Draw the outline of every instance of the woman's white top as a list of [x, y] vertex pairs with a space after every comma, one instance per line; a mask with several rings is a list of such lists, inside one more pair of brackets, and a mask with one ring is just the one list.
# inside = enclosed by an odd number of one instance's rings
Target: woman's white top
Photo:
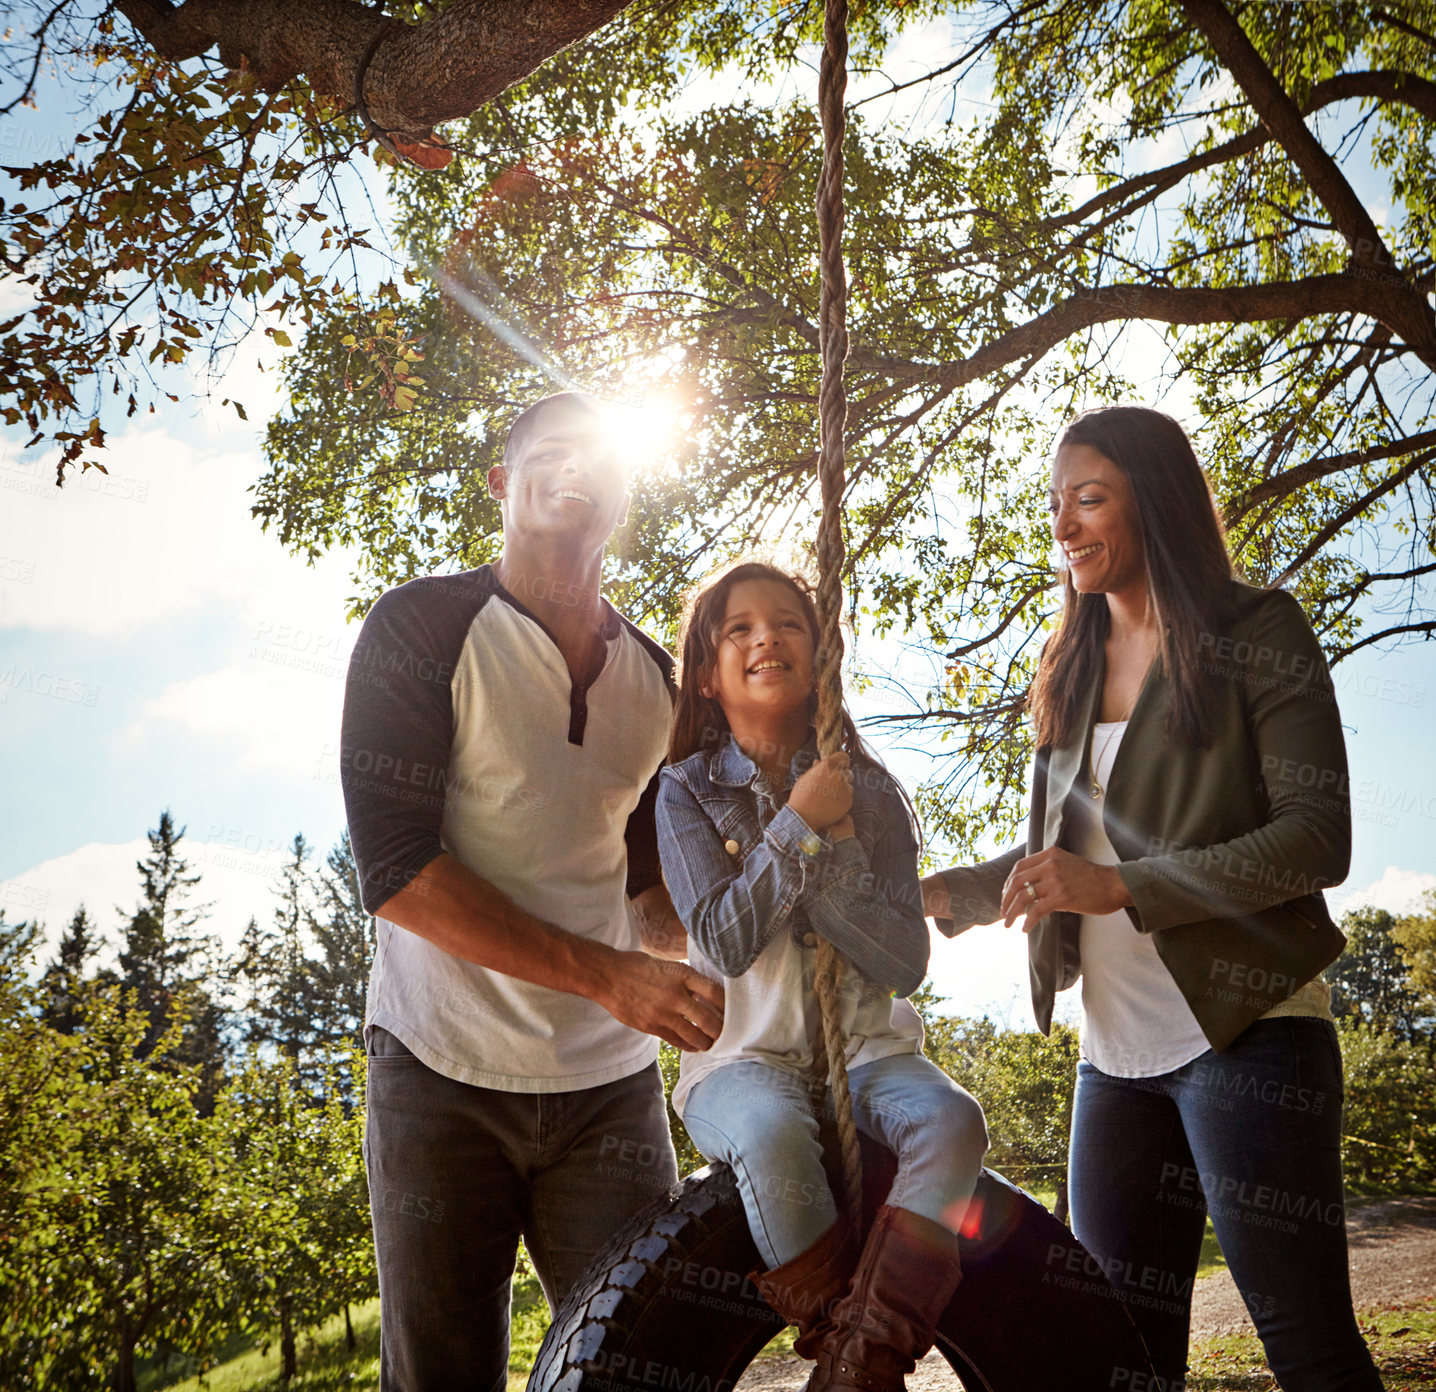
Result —
[[[1124, 908], [1109, 914], [1082, 914], [1080, 940], [1082, 992], [1081, 1056], [1103, 1072], [1116, 1077], [1150, 1077], [1176, 1070], [1211, 1048], [1183, 995], [1158, 953], [1152, 935], [1138, 932]], [[1128, 722], [1097, 722], [1093, 731], [1091, 765], [1102, 795], [1092, 797], [1090, 785], [1074, 787], [1070, 846], [1075, 853], [1097, 864], [1118, 864], [1118, 858], [1105, 831], [1102, 820], [1109, 780]], [[1315, 979], [1261, 1018], [1298, 1015], [1330, 1019], [1330, 990], [1324, 983]]]
[[[1081, 1030], [1081, 1055], [1103, 1072], [1117, 1077], [1148, 1077], [1171, 1072], [1211, 1048], [1177, 984], [1158, 954], [1152, 935], [1138, 932], [1125, 908], [1109, 914], [1082, 914], [1080, 933], [1083, 1012]], [[1107, 784], [1128, 722], [1097, 722], [1092, 737], [1092, 772], [1103, 791], [1101, 797], [1090, 796], [1090, 786], [1077, 785], [1069, 802], [1073, 824], [1069, 844], [1074, 852], [1095, 863], [1114, 866], [1119, 860], [1102, 824]]]

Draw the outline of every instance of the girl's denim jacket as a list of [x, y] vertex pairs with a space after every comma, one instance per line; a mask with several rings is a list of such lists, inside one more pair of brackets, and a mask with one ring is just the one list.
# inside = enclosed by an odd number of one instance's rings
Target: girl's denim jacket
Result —
[[794, 757], [786, 788], [777, 796], [757, 767], [729, 735], [720, 746], [663, 769], [658, 792], [657, 821], [663, 870], [677, 913], [701, 952], [729, 978], [742, 977], [779, 931], [786, 928], [798, 943], [812, 946], [814, 931], [830, 941], [872, 985], [904, 998], [918, 988], [926, 972], [930, 943], [917, 877], [917, 848], [910, 813], [892, 777], [880, 767], [854, 760], [853, 837], [836, 842], [815, 834], [786, 803], [788, 789], [818, 757], [811, 743]]

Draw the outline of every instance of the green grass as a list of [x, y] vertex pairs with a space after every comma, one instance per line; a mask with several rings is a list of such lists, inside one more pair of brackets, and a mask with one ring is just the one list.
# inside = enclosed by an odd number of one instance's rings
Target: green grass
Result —
[[[288, 1385], [288, 1392], [366, 1392], [379, 1386], [379, 1313], [377, 1299], [350, 1309], [357, 1346], [352, 1353], [346, 1346], [343, 1314], [337, 1315], [318, 1328], [301, 1335], [298, 1342], [298, 1372]], [[169, 1382], [158, 1369], [140, 1380], [140, 1392], [157, 1392], [161, 1387], [173, 1392], [267, 1392], [282, 1387], [277, 1334], [268, 1342], [254, 1335], [236, 1339], [221, 1353], [219, 1362], [206, 1374]]]
[[[288, 1392], [370, 1392], [378, 1387], [378, 1302], [371, 1302], [352, 1311], [358, 1347], [352, 1355], [345, 1347], [342, 1316], [300, 1341], [298, 1373]], [[1416, 1308], [1364, 1316], [1360, 1323], [1390, 1392], [1436, 1392], [1436, 1300]], [[1254, 1334], [1218, 1336], [1194, 1346], [1189, 1392], [1267, 1392], [1276, 1388]], [[266, 1352], [257, 1344], [235, 1352], [210, 1372], [206, 1380], [192, 1379], [167, 1384], [172, 1392], [275, 1392], [279, 1388], [277, 1347]], [[508, 1392], [521, 1392], [547, 1318], [542, 1300], [533, 1290], [515, 1290], [514, 1360], [511, 1364]], [[790, 1350], [790, 1337], [770, 1345], [765, 1355]], [[149, 1390], [166, 1384], [146, 1381], [142, 1386]]]
[[[351, 1309], [357, 1347], [352, 1353], [346, 1348], [343, 1315], [300, 1337], [297, 1375], [284, 1392], [371, 1392], [378, 1387], [378, 1300]], [[1436, 1392], [1436, 1301], [1436, 1297], [1417, 1308], [1362, 1316], [1361, 1325], [1390, 1392]], [[220, 1354], [218, 1364], [202, 1377], [188, 1376], [186, 1368], [150, 1368], [139, 1378], [142, 1392], [280, 1392], [278, 1340], [238, 1335]], [[1254, 1333], [1219, 1336], [1193, 1346], [1189, 1392], [1273, 1392], [1276, 1387]], [[522, 1392], [550, 1319], [538, 1281], [530, 1274], [515, 1279], [508, 1392]], [[1226, 1268], [1209, 1223], [1198, 1275]], [[759, 1357], [790, 1353], [793, 1333], [790, 1328], [773, 1341]], [[1030, 1191], [1050, 1207], [1056, 1193]], [[1373, 1200], [1357, 1198], [1352, 1206]]]
[[[379, 1307], [377, 1299], [350, 1309], [357, 1348], [348, 1350], [342, 1313], [299, 1338], [298, 1371], [285, 1392], [373, 1392], [379, 1385]], [[277, 1336], [237, 1335], [220, 1354], [218, 1362], [207, 1374], [187, 1376], [187, 1369], [151, 1368], [140, 1380], [140, 1392], [270, 1392], [282, 1389]], [[547, 1306], [537, 1281], [531, 1277], [514, 1281], [509, 1392], [521, 1392], [550, 1321]]]

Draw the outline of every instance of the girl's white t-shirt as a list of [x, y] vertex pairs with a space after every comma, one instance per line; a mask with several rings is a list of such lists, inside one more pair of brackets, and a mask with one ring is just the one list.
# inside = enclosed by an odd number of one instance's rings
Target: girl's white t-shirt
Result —
[[[1080, 934], [1082, 993], [1081, 1055], [1104, 1073], [1119, 1077], [1151, 1077], [1175, 1070], [1211, 1048], [1182, 993], [1158, 953], [1151, 935], [1138, 932], [1124, 908], [1109, 914], [1082, 914]], [[1107, 786], [1128, 722], [1099, 722], [1094, 727], [1091, 764], [1102, 796], [1085, 796], [1080, 784], [1068, 805], [1072, 809], [1071, 850], [1096, 864], [1115, 865], [1119, 859], [1102, 825]]]
[[[820, 1035], [821, 1021], [815, 986], [817, 936], [809, 930], [797, 940], [790, 923], [783, 924], [741, 977], [725, 977], [721, 967], [706, 956], [693, 938], [689, 939], [689, 964], [705, 975], [723, 982], [725, 993], [724, 1020], [720, 1035], [707, 1051], [683, 1051], [671, 1105], [681, 1118], [692, 1090], [714, 1070], [739, 1061], [757, 1061], [807, 1079], [814, 1067], [813, 1042]], [[850, 1071], [888, 1056], [921, 1053], [923, 1030], [921, 1018], [909, 1000], [893, 995], [849, 966], [839, 990], [841, 1028], [845, 1041], [845, 1060]], [[760, 803], [759, 819], [766, 828], [777, 805], [765, 796]], [[749, 787], [743, 794], [756, 800], [759, 794]]]

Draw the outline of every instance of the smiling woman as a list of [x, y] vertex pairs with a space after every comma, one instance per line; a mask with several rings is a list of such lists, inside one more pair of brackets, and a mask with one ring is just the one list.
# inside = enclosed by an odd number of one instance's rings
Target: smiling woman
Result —
[[[1038, 743], [1027, 841], [985, 865], [950, 870], [923, 883], [928, 907], [948, 935], [994, 918], [1026, 919], [1035, 1015], [1047, 1030], [1056, 992], [1082, 981], [1082, 1031], [1069, 1172], [1073, 1232], [1106, 1270], [1151, 1271], [1173, 1298], [1152, 1307], [1124, 1292], [1163, 1386], [1185, 1385], [1190, 1294], [1207, 1212], [1281, 1384], [1295, 1392], [1361, 1392], [1381, 1386], [1351, 1311], [1341, 1192], [1340, 1126], [1341, 1064], [1325, 986], [1316, 978], [1343, 946], [1320, 892], [1347, 875], [1351, 829], [1343, 732], [1323, 654], [1305, 614], [1290, 595], [1237, 582], [1206, 479], [1179, 424], [1156, 411], [1120, 406], [1087, 413], [1067, 426], [1056, 453], [1049, 506], [1065, 589], [1062, 622], [1045, 649], [1030, 700]], [[1337, 1102], [1300, 1112], [1271, 1101], [1298, 1084]], [[1315, 799], [1302, 780], [1333, 791]]]

